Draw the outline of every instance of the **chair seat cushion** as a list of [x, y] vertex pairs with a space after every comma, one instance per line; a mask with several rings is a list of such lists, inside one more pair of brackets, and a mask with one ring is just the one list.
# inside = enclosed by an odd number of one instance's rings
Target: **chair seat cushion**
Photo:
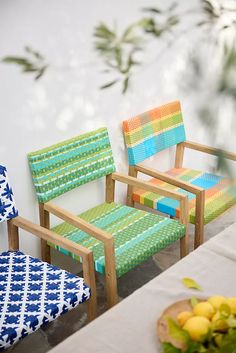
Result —
[[[205, 189], [205, 200], [204, 223], [206, 224], [217, 217], [232, 206], [236, 204], [236, 180], [232, 180], [213, 174], [185, 168], [174, 168], [166, 172], [166, 173], [176, 178]], [[179, 218], [179, 202], [170, 198], [159, 196], [156, 194], [143, 191], [145, 190], [135, 189], [133, 196], [134, 201], [175, 217]], [[157, 185], [183, 193], [188, 195], [189, 199], [190, 213], [190, 222], [195, 224], [195, 206], [196, 196], [182, 189], [166, 183], [157, 179], [150, 179], [149, 181], [155, 185]]]
[[[83, 219], [101, 229], [105, 230], [114, 236], [115, 242], [116, 270], [118, 278], [119, 277], [147, 259], [151, 256], [167, 246], [171, 244], [185, 235], [185, 226], [174, 220], [147, 212], [115, 203], [104, 203], [79, 215]], [[92, 250], [94, 255], [96, 272], [105, 273], [105, 263], [103, 243], [83, 232], [65, 222], [53, 228], [53, 231], [70, 240], [80, 244]], [[76, 256], [56, 246], [53, 246], [60, 251], [77, 259]]]
[[0, 255], [0, 351], [5, 349], [30, 333], [36, 330], [43, 324], [51, 321], [81, 303], [89, 299], [90, 295], [90, 289], [85, 284], [83, 279], [51, 265], [40, 260], [24, 254], [20, 252], [5, 252]]

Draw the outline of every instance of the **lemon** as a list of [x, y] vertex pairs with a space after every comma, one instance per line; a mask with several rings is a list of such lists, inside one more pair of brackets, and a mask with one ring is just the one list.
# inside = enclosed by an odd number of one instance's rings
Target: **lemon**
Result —
[[213, 331], [218, 331], [223, 332], [227, 331], [228, 327], [228, 325], [226, 321], [227, 320], [221, 319], [220, 318], [220, 313], [218, 310], [215, 315], [212, 318], [212, 327]]
[[222, 304], [226, 303], [226, 298], [222, 296], [218, 295], [214, 296], [210, 296], [212, 297], [208, 298], [208, 302], [217, 310], [219, 309]]
[[210, 303], [206, 301], [205, 302], [201, 302], [196, 304], [193, 310], [194, 315], [198, 316], [202, 316], [207, 318], [210, 319], [211, 319], [214, 314], [215, 311], [211, 303]]
[[236, 314], [236, 297], [230, 297], [232, 298], [228, 298], [227, 297], [226, 302], [229, 306], [231, 310], [232, 314]]
[[193, 313], [189, 311], [184, 311], [180, 313], [179, 313], [177, 317], [177, 321], [180, 326], [182, 327], [189, 318], [193, 316]]
[[198, 316], [193, 316], [187, 320], [183, 328], [185, 330], [188, 332], [192, 340], [197, 341], [203, 341], [205, 334], [206, 336], [210, 328], [210, 322], [206, 317]]

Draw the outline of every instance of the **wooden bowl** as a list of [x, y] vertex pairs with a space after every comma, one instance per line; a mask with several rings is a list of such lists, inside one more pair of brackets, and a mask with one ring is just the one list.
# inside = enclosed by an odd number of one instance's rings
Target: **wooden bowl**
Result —
[[[167, 342], [171, 343], [176, 347], [181, 349], [185, 349], [186, 348], [184, 344], [175, 340], [169, 335], [168, 328], [168, 324], [166, 318], [171, 318], [175, 321], [176, 321], [178, 314], [183, 311], [192, 311], [191, 299], [186, 299], [174, 303], [165, 309], [160, 318], [158, 319], [157, 324], [157, 332], [160, 342]], [[202, 299], [198, 299], [198, 301], [203, 301]]]

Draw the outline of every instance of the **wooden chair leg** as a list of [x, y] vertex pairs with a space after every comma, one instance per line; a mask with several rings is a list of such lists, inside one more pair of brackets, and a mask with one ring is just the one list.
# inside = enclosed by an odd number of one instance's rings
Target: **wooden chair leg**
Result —
[[116, 272], [115, 259], [114, 243], [114, 239], [108, 239], [110, 240], [105, 243], [105, 267], [106, 287], [106, 288], [108, 308], [110, 308], [115, 305], [118, 301], [117, 284]]
[[182, 258], [186, 256], [187, 254], [188, 256], [189, 250], [189, 237], [187, 233], [185, 236], [180, 239], [180, 258]]
[[96, 284], [95, 279], [94, 262], [93, 253], [91, 252], [90, 254], [86, 255], [83, 259], [83, 275], [85, 283], [90, 287], [91, 291], [91, 295], [90, 299], [86, 302], [87, 308], [87, 317], [89, 322], [96, 318], [97, 314], [97, 303]]
[[[39, 204], [39, 208], [40, 224], [43, 227], [49, 229], [50, 227], [50, 223], [49, 212], [44, 209], [44, 204], [40, 203], [42, 204]], [[51, 263], [51, 256], [50, 247], [45, 240], [41, 239], [41, 256], [42, 260], [46, 262]]]
[[194, 245], [194, 249], [195, 249], [202, 244], [203, 244], [204, 240], [204, 216], [205, 196], [205, 191], [203, 191], [196, 195], [196, 213], [195, 232]]
[[[126, 202], [127, 206], [134, 207], [133, 194], [133, 186], [128, 185], [127, 190], [127, 200]], [[137, 175], [137, 171], [134, 166], [129, 166], [129, 176], [135, 177], [136, 179]]]
[[11, 251], [15, 251], [19, 250], [19, 231], [18, 227], [13, 224], [12, 220], [8, 220], [7, 222], [8, 234], [8, 249]]
[[189, 208], [188, 197], [186, 196], [180, 200], [180, 222], [185, 225], [186, 230], [185, 231], [185, 236], [180, 239], [180, 257], [182, 258], [188, 254], [189, 252], [189, 236], [188, 232], [189, 224]]

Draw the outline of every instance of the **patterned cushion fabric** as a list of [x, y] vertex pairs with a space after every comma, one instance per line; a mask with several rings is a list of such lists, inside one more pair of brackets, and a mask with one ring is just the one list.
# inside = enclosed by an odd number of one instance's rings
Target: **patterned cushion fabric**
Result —
[[180, 103], [178, 102], [172, 102], [154, 109], [123, 122], [124, 136], [128, 151], [129, 164], [134, 165], [144, 160], [158, 152], [175, 145], [186, 140], [185, 131], [181, 111]]
[[[154, 214], [153, 214], [115, 203], [104, 203], [79, 215], [83, 219], [110, 233], [114, 236], [115, 242], [116, 271], [118, 277], [127, 272], [141, 263], [157, 252], [179, 239], [185, 235], [185, 226], [174, 220]], [[103, 243], [72, 226], [66, 223], [63, 223], [53, 228], [53, 231], [63, 236], [92, 250], [94, 255], [96, 272], [104, 273], [105, 269], [105, 263]], [[77, 259], [77, 257], [69, 252], [55, 246], [60, 251]]]
[[40, 260], [24, 254], [20, 252], [5, 252], [0, 255], [0, 351], [5, 349], [30, 333], [36, 330], [43, 324], [52, 321], [57, 317], [90, 298], [90, 290], [85, 284], [83, 279], [58, 268], [48, 264]]
[[46, 202], [75, 188], [81, 185], [109, 174], [115, 171], [114, 163], [107, 128], [101, 128], [94, 131], [78, 136], [74, 138], [29, 154], [28, 158], [37, 195], [39, 202]]
[[[233, 181], [223, 177], [212, 174], [185, 168], [174, 168], [166, 172], [170, 175], [174, 177], [205, 189], [205, 202], [204, 223], [206, 224], [217, 217], [226, 210], [235, 204], [236, 204], [236, 180]], [[179, 216], [179, 202], [172, 199], [160, 196], [156, 194], [137, 189], [136, 189], [133, 195], [133, 199], [134, 201], [145, 205], [159, 211], [178, 218]], [[150, 182], [157, 185], [187, 194], [189, 198], [190, 214], [190, 222], [195, 224], [195, 195], [184, 190], [156, 179], [151, 179]]]
[[15, 203], [12, 190], [9, 183], [8, 178], [7, 171], [5, 167], [1, 165], [0, 166], [0, 222], [2, 222], [15, 217], [18, 216], [18, 212], [15, 206]]

